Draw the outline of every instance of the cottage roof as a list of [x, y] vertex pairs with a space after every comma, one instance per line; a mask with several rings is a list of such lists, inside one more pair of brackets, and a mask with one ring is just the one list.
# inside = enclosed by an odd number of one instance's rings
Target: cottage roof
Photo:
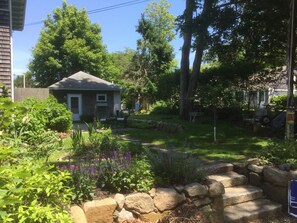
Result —
[[[239, 83], [239, 87], [252, 90], [267, 89], [267, 88], [278, 89], [287, 89], [287, 81], [288, 79], [287, 74], [287, 70], [286, 66], [282, 66], [284, 67], [277, 67], [273, 69], [266, 69], [260, 72], [251, 75], [247, 81]], [[297, 70], [295, 69], [294, 71], [294, 75], [297, 75]]]
[[24, 27], [24, 23], [26, 7], [26, 0], [12, 0], [11, 4], [12, 12], [12, 28], [13, 30], [22, 31]]
[[50, 90], [95, 90], [114, 91], [118, 91], [122, 90], [122, 87], [116, 85], [110, 82], [106, 81], [102, 79], [86, 73], [81, 71], [78, 72], [66, 78], [64, 78], [60, 81], [50, 86], [49, 87]]

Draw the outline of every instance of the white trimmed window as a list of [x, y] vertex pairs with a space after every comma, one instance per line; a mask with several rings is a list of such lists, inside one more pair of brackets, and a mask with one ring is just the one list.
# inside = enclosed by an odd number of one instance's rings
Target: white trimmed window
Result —
[[105, 94], [97, 94], [96, 97], [96, 101], [99, 102], [107, 102], [107, 95]]

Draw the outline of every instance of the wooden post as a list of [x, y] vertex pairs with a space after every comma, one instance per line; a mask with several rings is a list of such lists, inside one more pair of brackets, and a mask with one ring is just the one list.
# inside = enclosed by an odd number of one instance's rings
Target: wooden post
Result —
[[290, 35], [289, 34], [288, 49], [289, 53], [288, 54], [287, 75], [288, 75], [288, 85], [287, 104], [286, 135], [286, 139], [291, 140], [289, 139], [294, 139], [294, 71], [295, 63], [294, 63], [296, 55], [295, 54], [295, 50], [296, 46], [295, 41], [295, 32], [296, 28], [295, 23], [295, 0], [291, 0], [291, 13], [289, 25]]

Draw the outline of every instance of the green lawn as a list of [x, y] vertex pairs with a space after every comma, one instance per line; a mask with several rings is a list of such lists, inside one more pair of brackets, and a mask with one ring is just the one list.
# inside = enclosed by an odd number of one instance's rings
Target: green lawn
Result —
[[211, 119], [207, 119], [193, 123], [180, 120], [173, 116], [162, 116], [136, 115], [129, 118], [136, 119], [159, 120], [169, 122], [182, 124], [185, 128], [184, 132], [180, 134], [172, 134], [151, 129], [128, 129], [123, 132], [132, 138], [140, 139], [144, 142], [152, 143], [164, 148], [173, 148], [179, 151], [188, 152], [195, 155], [198, 158], [205, 160], [241, 160], [252, 157], [255, 157], [260, 150], [268, 143], [268, 139], [254, 136], [250, 129], [225, 121], [218, 121], [217, 130], [217, 141], [215, 144], [213, 138], [213, 127]]
[[[144, 142], [151, 143], [159, 147], [173, 149], [180, 152], [186, 152], [192, 154], [196, 157], [203, 160], [226, 160], [231, 161], [242, 160], [254, 157], [259, 153], [262, 148], [266, 146], [269, 140], [268, 138], [258, 137], [253, 134], [250, 128], [242, 126], [226, 121], [218, 121], [217, 128], [217, 142], [214, 144], [213, 137], [213, 126], [211, 118], [204, 118], [194, 123], [178, 119], [176, 116], [148, 115], [134, 115], [129, 118], [131, 119], [156, 120], [184, 125], [185, 129], [184, 133], [168, 133], [152, 129], [145, 123], [135, 124], [131, 125], [134, 127], [137, 126], [138, 128], [125, 128], [121, 130], [121, 134], [125, 134], [132, 138], [139, 139]], [[70, 137], [63, 140], [64, 147], [62, 151], [58, 151], [52, 154], [49, 161], [55, 161], [70, 154], [71, 154], [71, 141]], [[121, 143], [125, 144], [129, 143], [128, 147], [134, 150], [138, 150], [137, 146], [129, 142], [122, 141]], [[88, 132], [83, 133], [85, 140], [88, 136]]]

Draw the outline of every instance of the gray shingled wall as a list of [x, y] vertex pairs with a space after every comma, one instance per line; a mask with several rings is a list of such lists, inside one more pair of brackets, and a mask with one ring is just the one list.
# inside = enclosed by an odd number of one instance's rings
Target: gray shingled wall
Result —
[[0, 82], [5, 84], [10, 90], [11, 84], [11, 47], [10, 43], [11, 39], [10, 30], [10, 18], [9, 5], [9, 1], [7, 0], [1, 0], [0, 3]]

